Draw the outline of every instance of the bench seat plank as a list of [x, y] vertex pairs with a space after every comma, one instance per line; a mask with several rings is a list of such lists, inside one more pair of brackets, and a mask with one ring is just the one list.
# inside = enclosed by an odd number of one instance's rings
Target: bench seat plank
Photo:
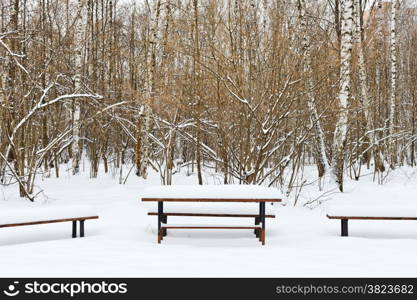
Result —
[[89, 220], [93, 219], [97, 219], [100, 217], [96, 216], [88, 216], [84, 217], [80, 217], [61, 219], [49, 220], [39, 221], [35, 221], [19, 223], [4, 224], [0, 224], [0, 228], [13, 227], [23, 226], [34, 225], [46, 224], [53, 223], [67, 222], [76, 221]]
[[330, 219], [343, 219], [362, 220], [417, 220], [417, 217], [395, 217], [379, 216], [381, 217], [375, 216], [332, 216], [328, 215], [326, 216]]
[[216, 226], [210, 225], [173, 225], [169, 224], [171, 225], [163, 225], [162, 228], [167, 229], [253, 229], [261, 229], [261, 226], [246, 226], [226, 225], [214, 225]]
[[[187, 213], [165, 212], [161, 215], [168, 216], [185, 216], [206, 217], [233, 217], [250, 218], [254, 218], [259, 217], [259, 214], [225, 214], [217, 213], [219, 214], [213, 213]], [[155, 216], [159, 215], [158, 214], [157, 212], [148, 212], [148, 215]], [[266, 218], [275, 218], [275, 215], [265, 215]]]

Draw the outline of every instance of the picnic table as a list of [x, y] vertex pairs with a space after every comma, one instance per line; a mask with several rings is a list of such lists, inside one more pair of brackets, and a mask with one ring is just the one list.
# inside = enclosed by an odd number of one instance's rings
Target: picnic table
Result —
[[[147, 202], [157, 202], [157, 212], [149, 212], [148, 215], [158, 216], [158, 227], [157, 240], [159, 244], [167, 234], [167, 229], [252, 229], [263, 245], [265, 244], [266, 226], [266, 218], [275, 218], [275, 215], [266, 213], [266, 203], [276, 203], [281, 202], [277, 189], [250, 185], [207, 185], [205, 186], [158, 186], [145, 189], [142, 196], [142, 201]], [[223, 225], [173, 225], [167, 224], [168, 216], [195, 217], [213, 217], [254, 218], [255, 222], [254, 226], [244, 225], [246, 226], [236, 225], [229, 226]], [[242, 206], [236, 206], [237, 212], [229, 213], [222, 211], [214, 211], [208, 210], [208, 205], [202, 205], [205, 203], [226, 203], [232, 205], [240, 203], [250, 204], [250, 203], [258, 205], [257, 211], [242, 213], [243, 209]], [[164, 203], [192, 203], [197, 210], [193, 212], [188, 209], [164, 211]]]

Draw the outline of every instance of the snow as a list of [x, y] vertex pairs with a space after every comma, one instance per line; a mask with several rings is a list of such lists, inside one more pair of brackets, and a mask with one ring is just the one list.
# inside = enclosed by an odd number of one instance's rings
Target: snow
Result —
[[364, 217], [417, 217], [417, 204], [414, 198], [407, 200], [399, 200], [388, 202], [380, 201], [376, 200], [372, 201], [349, 201], [342, 203], [333, 204], [328, 206], [327, 211], [328, 216], [341, 216]]
[[5, 209], [0, 211], [0, 225], [22, 223], [40, 221], [45, 221], [71, 218], [82, 217], [97, 216], [97, 211], [94, 207], [87, 205], [65, 205], [61, 206], [51, 205], [31, 205], [28, 207], [16, 209]]
[[146, 188], [142, 193], [142, 198], [216, 198], [231, 199], [235, 198], [250, 199], [282, 199], [282, 194], [278, 189], [252, 185], [217, 185], [214, 187], [211, 185], [175, 185], [171, 186], [155, 186]]
[[[277, 218], [266, 220], [266, 245], [262, 246], [255, 237], [252, 230], [169, 230], [161, 244], [157, 244], [155, 216], [148, 216], [145, 202], [139, 201], [145, 187], [157, 185], [160, 176], [152, 171], [146, 181], [131, 174], [125, 185], [118, 185], [117, 171], [106, 175], [101, 171], [98, 179], [89, 179], [88, 170], [81, 161], [79, 176], [73, 176], [63, 171], [60, 179], [52, 178], [37, 181], [37, 186], [44, 188], [43, 206], [92, 205], [101, 219], [86, 222], [86, 238], [71, 239], [71, 225], [67, 223], [17, 227], [0, 229], [0, 277], [149, 277], [227, 277], [231, 276], [246, 277], [417, 277], [417, 261], [414, 256], [417, 245], [417, 221], [357, 221], [349, 224], [349, 237], [340, 237], [340, 221], [326, 218], [327, 206], [342, 204], [351, 201], [365, 202], [371, 199], [394, 206], [403, 199], [412, 202], [417, 194], [417, 174], [411, 169], [402, 169], [391, 173], [385, 185], [381, 186], [372, 181], [372, 176], [366, 176], [358, 182], [346, 180], [345, 193], [333, 193], [323, 197], [314, 184], [307, 185], [302, 189], [297, 207], [293, 207], [291, 198], [285, 206], [275, 205], [271, 208], [277, 213]], [[16, 209], [29, 209], [32, 204], [17, 197], [17, 187], [0, 187], [0, 211]], [[168, 223], [229, 224], [253, 225], [253, 219], [221, 218], [196, 218], [168, 217]], [[186, 185], [198, 183], [195, 174], [187, 176], [185, 167], [180, 174], [173, 175], [173, 184]], [[205, 170], [204, 184], [217, 184], [223, 180]], [[327, 202], [311, 210], [302, 205], [317, 198]], [[305, 169], [305, 175], [316, 179], [316, 168]], [[237, 207], [244, 207], [247, 203], [238, 203]]]

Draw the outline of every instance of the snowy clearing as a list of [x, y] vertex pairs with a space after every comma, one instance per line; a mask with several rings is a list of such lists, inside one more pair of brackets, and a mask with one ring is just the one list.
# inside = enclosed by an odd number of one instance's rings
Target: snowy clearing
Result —
[[[244, 277], [263, 276], [303, 277], [368, 276], [417, 276], [417, 261], [414, 256], [417, 246], [417, 222], [407, 221], [357, 221], [350, 224], [350, 237], [340, 238], [340, 221], [326, 219], [326, 204], [344, 203], [350, 199], [360, 202], [370, 198], [393, 204], [399, 200], [414, 199], [417, 191], [415, 174], [409, 170], [398, 170], [383, 187], [365, 178], [358, 182], [348, 182], [346, 192], [331, 195], [332, 200], [314, 209], [292, 206], [290, 200], [286, 206], [276, 205], [267, 207], [278, 215], [276, 219], [267, 219], [266, 246], [261, 246], [250, 230], [235, 231], [225, 230], [215, 231], [193, 230], [169, 231], [162, 244], [158, 245], [156, 241], [156, 217], [147, 216], [148, 206], [140, 201], [144, 187], [157, 185], [159, 181], [157, 174], [151, 173], [146, 185], [142, 179], [131, 176], [125, 185], [120, 185], [109, 175], [102, 174], [98, 179], [88, 179], [87, 172], [74, 177], [68, 174], [59, 179], [52, 178], [39, 181], [38, 185], [46, 189], [47, 201], [41, 206], [78, 205], [93, 206], [101, 218], [88, 223], [85, 239], [70, 239], [70, 223], [0, 229], [0, 276], [7, 277], [50, 276], [114, 277], [123, 276], [139, 277], [194, 276]], [[17, 199], [15, 187], [2, 189], [0, 199], [0, 210], [6, 211], [33, 206], [27, 200]], [[171, 223], [218, 223], [219, 219], [171, 217]], [[317, 186], [310, 186], [305, 189], [300, 197], [305, 202], [318, 196]], [[174, 184], [196, 184], [195, 176], [174, 176]], [[224, 224], [252, 224], [252, 220], [230, 220], [226, 218], [219, 221]], [[213, 184], [208, 176], [205, 182]]]

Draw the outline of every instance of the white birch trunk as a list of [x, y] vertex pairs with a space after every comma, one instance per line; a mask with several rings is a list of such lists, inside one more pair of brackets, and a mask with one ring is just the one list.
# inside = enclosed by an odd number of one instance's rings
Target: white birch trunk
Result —
[[[82, 63], [83, 36], [83, 31], [85, 19], [84, 16], [84, 0], [78, 0], [78, 14], [76, 23], [75, 28], [75, 72], [74, 81], [75, 93], [79, 93], [81, 89]], [[73, 174], [79, 173], [80, 149], [79, 143], [80, 137], [80, 127], [79, 129], [81, 106], [80, 108], [80, 103], [77, 99], [74, 101], [73, 122], [73, 139], [71, 147], [72, 147], [72, 168]]]
[[351, 82], [351, 58], [353, 42], [353, 0], [344, 0], [342, 3], [341, 37], [340, 58], [340, 71], [339, 94], [339, 115], [334, 134], [333, 147], [332, 170], [340, 191], [343, 191], [343, 179], [344, 157], [344, 153], [348, 127], [348, 105], [350, 96]]
[[149, 163], [149, 142], [148, 133], [150, 129], [150, 124], [151, 108], [150, 103], [152, 102], [154, 95], [154, 79], [156, 63], [156, 48], [158, 24], [160, 14], [161, 2], [162, 1], [158, 0], [154, 2], [155, 7], [149, 7], [150, 13], [149, 33], [147, 53], [147, 79], [145, 82], [146, 97], [143, 116], [138, 116], [144, 118], [144, 125], [140, 134], [142, 135], [141, 142], [142, 142], [141, 153], [137, 155], [141, 155], [139, 175], [146, 179], [147, 177], [147, 167]]
[[397, 16], [397, 12], [399, 5], [399, 0], [392, 0], [391, 11], [391, 31], [390, 44], [391, 66], [391, 73], [390, 71], [391, 79], [391, 85], [389, 106], [388, 135], [387, 139], [388, 147], [388, 154], [390, 166], [393, 168], [395, 165], [396, 156], [395, 145], [393, 145], [392, 137], [394, 133], [394, 121], [396, 106], [396, 96], [397, 74], [397, 53], [396, 48], [397, 38], [396, 34]]
[[366, 134], [368, 138], [370, 144], [369, 149], [370, 159], [374, 161], [374, 167], [376, 172], [383, 172], [385, 169], [381, 155], [378, 137], [375, 136], [374, 130], [374, 126], [371, 111], [371, 107], [372, 99], [371, 99], [367, 82], [368, 82], [368, 76], [366, 70], [366, 66], [364, 50], [364, 43], [363, 28], [361, 22], [361, 6], [360, 8], [361, 0], [355, 0], [355, 7], [356, 29], [355, 33], [356, 35], [355, 39], [358, 44], [358, 58], [359, 80], [360, 101], [362, 104], [365, 119], [365, 123], [364, 125]]
[[358, 44], [358, 67], [359, 71], [360, 95], [360, 99], [363, 104], [365, 118], [366, 124], [366, 131], [369, 131], [369, 126], [370, 128], [372, 120], [370, 117], [370, 102], [368, 89], [367, 82], [367, 77], [365, 60], [364, 55], [364, 44], [362, 34], [362, 29], [360, 17], [360, 0], [355, 0], [355, 15], [356, 19], [355, 26], [356, 30], [355, 31], [355, 40]]
[[305, 0], [299, 0], [298, 6], [299, 12], [300, 25], [302, 33], [302, 52], [304, 56], [303, 64], [304, 66], [304, 71], [307, 75], [308, 85], [307, 97], [308, 105], [310, 116], [312, 122], [316, 137], [318, 149], [318, 162], [319, 176], [320, 178], [324, 177], [330, 168], [329, 162], [327, 157], [325, 143], [325, 138], [323, 130], [321, 124], [319, 115], [317, 109], [315, 95], [314, 91], [315, 84], [313, 76], [311, 56], [311, 50], [310, 39], [308, 34], [308, 30], [307, 23], [305, 15]]

